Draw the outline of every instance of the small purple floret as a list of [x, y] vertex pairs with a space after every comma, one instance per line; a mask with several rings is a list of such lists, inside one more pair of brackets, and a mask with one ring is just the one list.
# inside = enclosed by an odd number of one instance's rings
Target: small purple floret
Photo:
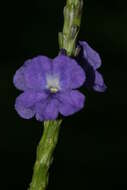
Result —
[[76, 58], [79, 64], [83, 67], [86, 74], [86, 77], [85, 86], [90, 89], [92, 88], [94, 90], [100, 92], [104, 92], [107, 88], [104, 82], [104, 80], [102, 76], [97, 70], [101, 65], [102, 64], [100, 56], [94, 49], [92, 49], [86, 41], [79, 41], [79, 48], [81, 48], [80, 52], [77, 58]]
[[37, 120], [41, 121], [46, 120], [53, 120], [57, 118], [60, 112], [63, 116], [67, 116], [73, 114], [83, 108], [85, 100], [85, 96], [76, 89], [80, 87], [84, 82], [86, 77], [83, 69], [79, 66], [75, 60], [68, 57], [64, 55], [58, 55], [54, 60], [50, 59], [44, 56], [38, 56], [32, 59], [25, 62], [23, 66], [16, 71], [13, 81], [16, 88], [24, 92], [16, 98], [15, 108], [18, 113], [22, 118], [29, 119], [35, 116]]

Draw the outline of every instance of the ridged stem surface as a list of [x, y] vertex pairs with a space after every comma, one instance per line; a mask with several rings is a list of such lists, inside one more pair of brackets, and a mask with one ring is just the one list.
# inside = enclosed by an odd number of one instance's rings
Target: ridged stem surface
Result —
[[60, 127], [60, 125], [62, 121], [60, 120], [56, 120], [58, 121], [48, 121], [44, 122], [44, 128], [42, 137], [37, 148], [36, 162], [35, 163], [33, 173], [32, 182], [31, 182], [29, 190], [45, 190], [47, 186], [48, 182], [48, 172], [50, 165], [52, 162], [54, 149], [55, 149], [58, 139]]
[[59, 33], [59, 43], [60, 49], [65, 49], [67, 53], [67, 55], [72, 56], [76, 55], [75, 54], [76, 48], [76, 42], [78, 33], [79, 33], [81, 21], [82, 12], [83, 4], [83, 0], [67, 0], [66, 6], [64, 8], [64, 20], [63, 31]]

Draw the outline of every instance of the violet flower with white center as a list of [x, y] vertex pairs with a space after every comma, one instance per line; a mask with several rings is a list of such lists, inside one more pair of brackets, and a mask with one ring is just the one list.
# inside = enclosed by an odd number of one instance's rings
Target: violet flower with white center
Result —
[[48, 58], [44, 56], [39, 56], [25, 62], [23, 66], [18, 69], [14, 77], [14, 83], [16, 87], [20, 90], [25, 91], [21, 95], [17, 97], [15, 105], [15, 109], [22, 118], [29, 119], [35, 116], [37, 120], [41, 121], [46, 120], [55, 120], [58, 116], [59, 112], [60, 113], [65, 116], [73, 114], [83, 108], [85, 99], [85, 96], [75, 89], [80, 87], [85, 81], [85, 74], [82, 68], [77, 64], [75, 60], [68, 57], [64, 55], [59, 55], [53, 60]]
[[[97, 91], [101, 92], [105, 91], [106, 87], [102, 76], [97, 70], [101, 65], [101, 59], [98, 53], [89, 46], [87, 42], [83, 41], [80, 41], [77, 48], [76, 47], [77, 37], [79, 32], [81, 21], [82, 12], [83, 4], [83, 0], [67, 0], [64, 9], [64, 21], [63, 30], [58, 34], [60, 53], [56, 58], [52, 59], [45, 56], [38, 56], [32, 59], [25, 61], [24, 65], [17, 70], [14, 76], [13, 81], [15, 87], [24, 92], [16, 98], [15, 108], [18, 113], [22, 118], [29, 119], [35, 116], [38, 121], [43, 121], [44, 125], [43, 135], [37, 148], [36, 160], [34, 165], [32, 178], [31, 182], [29, 186], [29, 190], [46, 190], [48, 184], [49, 168], [52, 162], [53, 158], [53, 153], [58, 140], [59, 133], [62, 120], [58, 119], [59, 113], [64, 116], [68, 116], [73, 114], [81, 110], [84, 106], [85, 100], [85, 96], [79, 92], [78, 88], [84, 85]], [[76, 50], [80, 50], [78, 55]]]
[[99, 54], [93, 49], [92, 49], [86, 41], [79, 41], [79, 47], [77, 48], [81, 48], [81, 49], [77, 58], [76, 58], [78, 62], [83, 68], [86, 74], [86, 78], [85, 85], [86, 87], [94, 90], [100, 92], [104, 92], [107, 88], [104, 82], [103, 76], [99, 73], [97, 69], [99, 69], [101, 66], [102, 62]]

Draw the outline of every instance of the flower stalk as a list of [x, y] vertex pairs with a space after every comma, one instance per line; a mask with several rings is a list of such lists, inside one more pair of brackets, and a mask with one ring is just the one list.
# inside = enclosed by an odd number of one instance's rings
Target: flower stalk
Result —
[[82, 12], [83, 6], [83, 0], [67, 0], [66, 6], [64, 8], [64, 20], [63, 31], [59, 33], [58, 37], [59, 39], [59, 45], [60, 49], [65, 49], [67, 53], [68, 56], [74, 56], [75, 54], [76, 48], [76, 44], [77, 36], [79, 32], [81, 21]]
[[43, 135], [37, 148], [36, 162], [35, 162], [33, 175], [29, 190], [45, 190], [47, 186], [48, 182], [48, 172], [50, 165], [52, 162], [53, 157], [52, 156], [58, 140], [59, 131], [60, 129], [60, 125], [62, 121], [63, 120], [58, 120], [54, 121], [48, 121], [44, 122], [44, 128]]
[[[48, 171], [53, 158], [53, 153], [57, 143], [59, 134], [60, 127], [62, 120], [57, 120], [55, 121], [45, 121], [44, 124], [44, 129], [42, 137], [39, 144], [37, 148], [36, 162], [35, 163], [33, 172], [32, 181], [30, 185], [29, 190], [46, 190], [46, 188], [48, 184], [48, 175], [49, 175]], [[80, 27], [82, 11], [83, 4], [83, 0], [67, 0], [66, 6], [64, 8], [64, 21], [63, 32], [58, 33], [59, 37], [59, 45], [60, 49], [65, 49], [67, 53], [68, 56], [72, 56], [75, 55], [76, 47], [76, 41], [77, 37]]]

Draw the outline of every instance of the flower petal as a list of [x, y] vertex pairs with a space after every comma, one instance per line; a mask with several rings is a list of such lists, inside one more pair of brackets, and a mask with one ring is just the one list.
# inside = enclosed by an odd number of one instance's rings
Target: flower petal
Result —
[[21, 117], [25, 119], [29, 119], [33, 117], [35, 115], [35, 111], [34, 107], [27, 108], [25, 107], [21, 104], [19, 104], [21, 103], [17, 101], [15, 105], [15, 108], [17, 112], [20, 116]]
[[15, 108], [19, 115], [23, 118], [28, 119], [33, 117], [35, 113], [35, 105], [38, 101], [43, 100], [45, 100], [46, 99], [48, 95], [44, 92], [38, 93], [31, 91], [27, 91], [23, 93], [16, 98]]
[[13, 81], [14, 84], [17, 89], [22, 90], [23, 90], [23, 91], [27, 89], [26, 82], [24, 76], [24, 72], [26, 68], [26, 66], [30, 63], [29, 59], [28, 61], [25, 61], [24, 65], [17, 70], [14, 76]]
[[85, 74], [83, 70], [77, 63], [75, 60], [64, 55], [60, 55], [56, 57], [53, 61], [53, 71], [54, 75], [57, 75], [59, 77], [60, 81], [61, 90], [64, 91], [67, 89], [74, 89], [79, 87], [84, 83], [85, 79]]
[[59, 111], [62, 115], [66, 116], [71, 115], [78, 111], [84, 107], [85, 97], [83, 94], [76, 90], [71, 90], [73, 91], [69, 91], [62, 93], [60, 93], [56, 96], [58, 96], [59, 104]]
[[36, 104], [36, 119], [40, 121], [47, 120], [55, 120], [58, 116], [58, 101], [54, 98], [50, 98], [48, 99], [44, 102], [45, 101], [42, 101]]
[[79, 43], [83, 49], [83, 55], [87, 62], [95, 69], [99, 68], [101, 65], [102, 64], [100, 56], [94, 49], [90, 47], [88, 43], [85, 41], [79, 41]]
[[107, 88], [104, 82], [104, 80], [101, 74], [97, 71], [95, 71], [95, 79], [93, 87], [94, 90], [100, 92], [104, 92]]
[[78, 59], [77, 59], [79, 63], [82, 67], [84, 70], [86, 74], [86, 79], [84, 85], [86, 87], [89, 89], [91, 89], [93, 87], [95, 79], [95, 71], [91, 65], [86, 61], [84, 57], [80, 56], [82, 57], [78, 57]]
[[27, 66], [24, 72], [25, 80], [27, 84], [27, 86], [31, 89], [38, 90], [42, 90], [46, 88], [46, 75], [51, 72], [51, 68], [52, 64], [51, 59], [47, 58], [49, 57], [41, 56], [37, 56], [39, 57], [36, 57], [32, 59], [31, 58], [31, 63]]
[[26, 85], [24, 77], [24, 67], [23, 66], [17, 70], [14, 76], [13, 81], [14, 84], [17, 89], [21, 90], [25, 90], [26, 89]]

